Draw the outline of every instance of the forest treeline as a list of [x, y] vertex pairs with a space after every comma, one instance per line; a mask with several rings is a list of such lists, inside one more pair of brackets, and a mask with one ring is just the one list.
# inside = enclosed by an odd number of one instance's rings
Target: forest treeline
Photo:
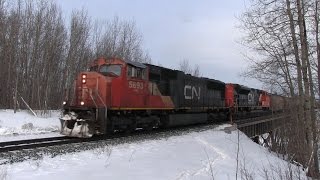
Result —
[[94, 20], [89, 16], [85, 10], [74, 10], [70, 16], [66, 18], [62, 11], [54, 1], [38, 0], [29, 0], [25, 1], [19, 0], [0, 0], [0, 92], [0, 108], [12, 108], [16, 107], [25, 108], [26, 106], [25, 101], [32, 109], [56, 109], [60, 107], [63, 97], [64, 90], [72, 85], [75, 76], [79, 71], [86, 70], [89, 61], [95, 58], [102, 56], [108, 57], [113, 56], [119, 57], [127, 60], [143, 62], [150, 62], [151, 60], [148, 54], [142, 47], [142, 36], [133, 20], [123, 20], [117, 17], [106, 17], [106, 20]]
[[273, 147], [275, 151], [286, 155], [287, 160], [301, 163], [312, 177], [319, 177], [318, 150], [319, 118], [316, 109], [316, 99], [319, 99], [318, 72], [318, 65], [320, 61], [319, 24], [319, 0], [251, 0], [250, 5], [240, 17], [241, 25], [241, 29], [245, 34], [243, 40], [243, 44], [252, 50], [253, 56], [247, 56], [250, 65], [244, 75], [250, 77], [255, 78], [264, 83], [273, 92], [289, 97], [286, 114], [291, 115], [280, 130], [273, 132]]

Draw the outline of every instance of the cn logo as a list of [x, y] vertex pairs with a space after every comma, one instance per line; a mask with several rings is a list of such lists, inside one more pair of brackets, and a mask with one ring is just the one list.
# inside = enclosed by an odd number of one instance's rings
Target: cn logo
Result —
[[248, 102], [250, 103], [254, 101], [253, 97], [254, 99], [254, 97], [252, 93], [250, 92], [248, 95]]
[[199, 101], [200, 97], [200, 87], [198, 87], [198, 89], [195, 87], [188, 85], [187, 84], [184, 88], [184, 93], [185, 99], [193, 99], [197, 98]]

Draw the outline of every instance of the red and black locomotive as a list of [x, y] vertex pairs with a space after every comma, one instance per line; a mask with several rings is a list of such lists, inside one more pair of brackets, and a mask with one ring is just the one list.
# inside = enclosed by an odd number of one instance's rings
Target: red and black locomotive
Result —
[[178, 70], [174, 70], [154, 65], [121, 60], [116, 58], [98, 58], [91, 63], [89, 71], [80, 73], [75, 81], [73, 88], [66, 95], [66, 101], [64, 101], [64, 116], [60, 118], [62, 126], [61, 131], [64, 135], [80, 137], [90, 137], [95, 134], [107, 134], [116, 131], [132, 131], [138, 128], [151, 129], [155, 127], [168, 127], [209, 122], [219, 119], [227, 119], [231, 112], [242, 111], [248, 112], [259, 109], [266, 110], [270, 108], [270, 95], [266, 92], [261, 90], [250, 88], [236, 84], [227, 84], [217, 80], [200, 77], [195, 77]]

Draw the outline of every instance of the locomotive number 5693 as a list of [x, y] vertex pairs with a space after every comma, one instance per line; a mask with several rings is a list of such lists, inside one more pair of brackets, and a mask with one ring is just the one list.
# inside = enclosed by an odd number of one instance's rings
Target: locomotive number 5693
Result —
[[129, 81], [129, 88], [136, 89], [143, 89], [143, 82]]

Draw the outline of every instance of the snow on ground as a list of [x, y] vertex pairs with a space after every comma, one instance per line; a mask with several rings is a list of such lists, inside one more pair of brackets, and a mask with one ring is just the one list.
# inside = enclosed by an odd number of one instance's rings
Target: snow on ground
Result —
[[59, 120], [60, 112], [58, 111], [50, 111], [48, 117], [36, 117], [26, 111], [20, 111], [14, 114], [13, 110], [0, 110], [0, 142], [14, 140], [27, 139], [45, 137], [51, 137], [60, 136], [59, 134], [60, 124]]
[[131, 179], [148, 180], [153, 179], [157, 180], [178, 179], [216, 179], [221, 180], [236, 179], [238, 136], [239, 133], [239, 158], [238, 179], [247, 179], [245, 175], [254, 179], [271, 179], [280, 179], [279, 174], [286, 174], [287, 169], [293, 169], [293, 174], [301, 173], [302, 177], [301, 179], [305, 179], [305, 174], [301, 169], [278, 158], [263, 147], [256, 144], [242, 133], [235, 130], [228, 133], [222, 130], [226, 125], [214, 129], [201, 132], [194, 132], [179, 136], [173, 136], [168, 138], [153, 140], [147, 140], [138, 142], [109, 146], [102, 148], [57, 156], [53, 158], [46, 156], [40, 160], [30, 160], [23, 162], [7, 165], [0, 166], [0, 180], [2, 176], [7, 179], [28, 179], [32, 180], [41, 179], [51, 180], [62, 179], [75, 179], [79, 180], [94, 179], [122, 179], [127, 180]]

